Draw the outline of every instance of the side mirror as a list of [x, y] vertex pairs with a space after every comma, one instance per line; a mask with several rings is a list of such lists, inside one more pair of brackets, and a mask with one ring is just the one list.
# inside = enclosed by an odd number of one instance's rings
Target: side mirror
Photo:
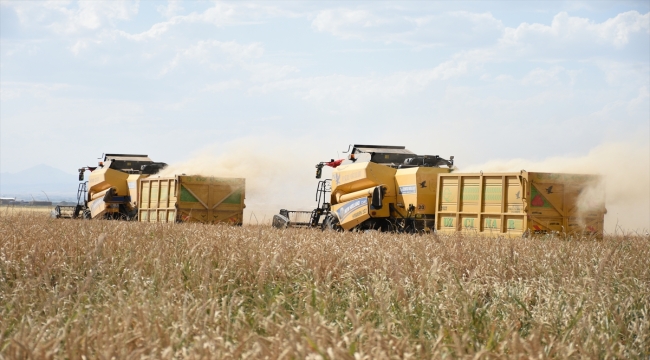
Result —
[[86, 169], [83, 168], [79, 169], [79, 181], [83, 181], [84, 179], [84, 174], [85, 170]]
[[383, 204], [383, 191], [382, 186], [378, 186], [373, 189], [371, 205], [373, 209], [381, 209]]
[[324, 164], [322, 163], [320, 163], [316, 165], [316, 170], [317, 168], [316, 175], [316, 179], [320, 179], [322, 175], [322, 170], [324, 166]]

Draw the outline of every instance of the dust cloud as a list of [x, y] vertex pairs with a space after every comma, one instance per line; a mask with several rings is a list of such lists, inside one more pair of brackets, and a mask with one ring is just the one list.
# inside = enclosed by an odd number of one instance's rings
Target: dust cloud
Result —
[[614, 142], [602, 144], [594, 148], [585, 156], [550, 157], [540, 161], [532, 161], [524, 159], [500, 160], [491, 161], [481, 165], [461, 167], [459, 172], [518, 172], [522, 170], [540, 172], [554, 172], [592, 174], [598, 174], [602, 176], [602, 181], [591, 186], [578, 201], [582, 209], [601, 206], [598, 200], [594, 201], [594, 197], [589, 198], [589, 194], [596, 194], [605, 192], [605, 205], [607, 212], [605, 219], [605, 231], [609, 233], [634, 232], [645, 234], [650, 228], [650, 145], [646, 142]]
[[585, 225], [585, 219], [588, 213], [595, 211], [602, 211], [602, 209], [606, 209], [607, 204], [606, 201], [606, 183], [605, 178], [601, 176], [597, 182], [589, 184], [581, 191], [577, 200], [577, 215], [581, 226]]
[[192, 155], [188, 160], [171, 164], [158, 175], [165, 176], [184, 174], [208, 176], [246, 178], [244, 224], [270, 224], [272, 217], [282, 208], [293, 210], [312, 210], [316, 205], [314, 198], [315, 191], [318, 180], [315, 179], [315, 168], [318, 158], [304, 150], [310, 148], [308, 140], [292, 139], [290, 145], [285, 141], [268, 137], [256, 137], [239, 139], [222, 145], [208, 147]]

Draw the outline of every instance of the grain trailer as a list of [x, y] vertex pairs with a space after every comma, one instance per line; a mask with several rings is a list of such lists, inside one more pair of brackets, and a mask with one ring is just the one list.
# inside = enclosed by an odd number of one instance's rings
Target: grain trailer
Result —
[[178, 175], [166, 177], [150, 177], [139, 181], [139, 209], [138, 219], [142, 222], [189, 222], [242, 224], [243, 216], [245, 193], [245, 178], [235, 178], [209, 177], [197, 175]]
[[465, 233], [519, 237], [531, 234], [542, 234], [554, 232], [569, 233], [602, 234], [605, 214], [605, 200], [602, 178], [597, 175], [532, 172], [521, 171], [517, 173], [447, 173], [439, 174], [437, 186], [436, 214], [435, 229], [440, 233]]

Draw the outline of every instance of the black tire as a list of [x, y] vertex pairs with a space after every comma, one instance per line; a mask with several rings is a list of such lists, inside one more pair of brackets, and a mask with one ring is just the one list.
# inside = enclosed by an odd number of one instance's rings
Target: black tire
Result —
[[338, 231], [342, 232], [343, 228], [340, 226], [338, 217], [337, 217], [331, 213], [328, 213], [322, 223], [321, 228], [323, 231], [328, 230]]

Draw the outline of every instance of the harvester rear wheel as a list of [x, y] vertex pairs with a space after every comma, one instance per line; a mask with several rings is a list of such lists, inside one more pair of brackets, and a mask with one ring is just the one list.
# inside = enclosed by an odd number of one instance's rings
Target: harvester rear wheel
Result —
[[322, 224], [322, 230], [326, 230], [343, 231], [343, 228], [340, 226], [338, 217], [330, 213], [328, 214], [327, 214]]

